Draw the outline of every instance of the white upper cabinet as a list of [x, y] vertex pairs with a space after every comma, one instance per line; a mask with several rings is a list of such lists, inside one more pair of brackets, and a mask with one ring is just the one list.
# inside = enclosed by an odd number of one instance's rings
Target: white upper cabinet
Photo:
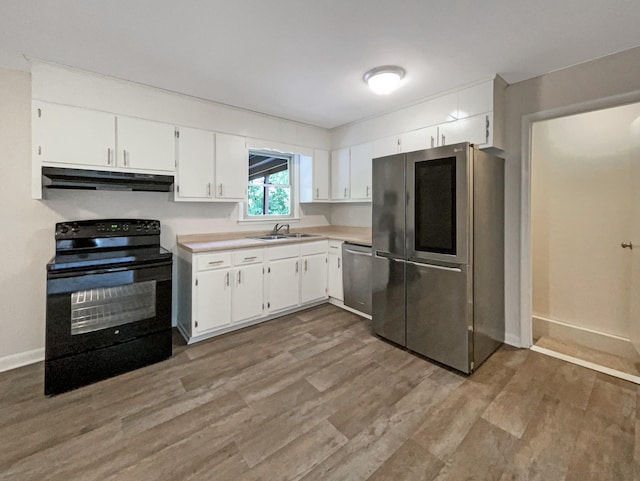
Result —
[[74, 164], [74, 167], [91, 166], [97, 166], [106, 168], [115, 166], [115, 115], [97, 111], [37, 101], [33, 100], [33, 135], [34, 161], [49, 163]]
[[175, 192], [175, 200], [212, 200], [214, 188], [214, 132], [184, 127], [179, 127], [176, 139], [177, 177]]
[[215, 144], [215, 196], [220, 199], [238, 201], [242, 201], [246, 199], [248, 180], [248, 152], [246, 138], [228, 134], [216, 133]]
[[348, 147], [337, 150], [331, 152], [331, 200], [349, 200], [350, 174], [350, 150]]
[[448, 145], [463, 142], [469, 142], [477, 145], [481, 147], [491, 145], [492, 133], [491, 124], [492, 114], [488, 113], [465, 118], [444, 124], [439, 127], [440, 139], [440, 145]]
[[330, 163], [329, 152], [325, 150], [314, 149], [313, 153], [313, 157], [300, 155], [300, 202], [325, 202], [329, 200], [329, 190], [330, 180], [329, 182]]
[[175, 129], [173, 125], [130, 117], [117, 116], [117, 165], [135, 170], [175, 171]]
[[350, 156], [350, 169], [349, 173], [350, 179], [350, 199], [355, 200], [371, 200], [372, 172], [372, 143], [366, 143], [351, 147]]
[[372, 158], [382, 157], [395, 154], [400, 152], [400, 140], [399, 136], [395, 135], [393, 136], [386, 137], [379, 139], [377, 139], [372, 142]]
[[432, 148], [438, 146], [438, 126], [432, 126], [404, 133], [400, 135], [400, 149], [403, 153]]

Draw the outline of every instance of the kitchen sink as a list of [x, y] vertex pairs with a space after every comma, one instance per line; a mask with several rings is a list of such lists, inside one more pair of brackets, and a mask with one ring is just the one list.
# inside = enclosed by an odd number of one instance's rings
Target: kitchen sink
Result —
[[278, 234], [276, 235], [265, 235], [261, 236], [249, 237], [250, 239], [267, 240], [279, 240], [291, 238], [287, 235], [282, 234]]
[[284, 234], [285, 237], [290, 238], [302, 238], [315, 237], [319, 236], [318, 234], [298, 233], [292, 233], [290, 234]]

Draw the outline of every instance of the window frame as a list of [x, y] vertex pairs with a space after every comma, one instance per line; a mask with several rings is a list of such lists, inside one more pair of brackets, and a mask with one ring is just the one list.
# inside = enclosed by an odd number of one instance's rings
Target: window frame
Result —
[[[286, 158], [288, 163], [289, 184], [263, 184], [265, 192], [265, 198], [267, 197], [266, 190], [270, 187], [289, 187], [289, 214], [285, 215], [264, 214], [262, 215], [249, 215], [248, 210], [249, 204], [248, 200], [249, 186], [255, 186], [258, 184], [251, 184], [248, 179], [249, 173], [247, 169], [247, 200], [242, 207], [239, 221], [244, 222], [269, 222], [281, 220], [294, 220], [299, 219], [298, 214], [298, 203], [296, 193], [297, 192], [295, 180], [295, 166], [297, 163], [297, 154], [268, 149], [261, 149], [249, 148], [247, 154], [261, 155]], [[269, 205], [265, 201], [265, 208]]]

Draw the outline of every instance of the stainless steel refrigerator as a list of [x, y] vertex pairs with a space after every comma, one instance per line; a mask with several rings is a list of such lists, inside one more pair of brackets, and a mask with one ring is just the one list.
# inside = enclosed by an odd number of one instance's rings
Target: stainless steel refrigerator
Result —
[[472, 373], [504, 340], [504, 160], [481, 151], [467, 143], [453, 145], [373, 159], [373, 247], [372, 326], [374, 333], [421, 355], [466, 373]]

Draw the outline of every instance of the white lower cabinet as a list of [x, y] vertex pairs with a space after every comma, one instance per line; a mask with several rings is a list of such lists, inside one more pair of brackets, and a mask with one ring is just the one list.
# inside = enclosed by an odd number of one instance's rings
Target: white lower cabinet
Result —
[[329, 297], [342, 301], [344, 300], [343, 291], [342, 260], [342, 241], [330, 240], [328, 247], [328, 293]]
[[327, 240], [256, 248], [198, 253], [190, 253], [180, 248], [178, 253], [178, 329], [189, 342], [200, 340], [276, 316], [280, 312], [286, 312], [327, 298]]

